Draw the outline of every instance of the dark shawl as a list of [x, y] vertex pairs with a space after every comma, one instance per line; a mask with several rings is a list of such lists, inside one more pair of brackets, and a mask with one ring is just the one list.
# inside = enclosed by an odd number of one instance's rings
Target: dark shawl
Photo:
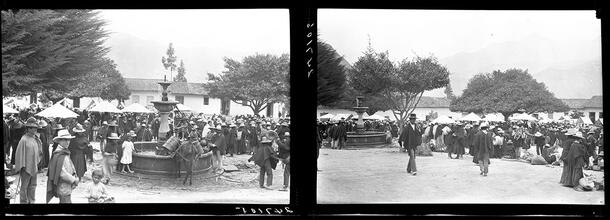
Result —
[[46, 199], [47, 203], [54, 197], [59, 197], [56, 195], [58, 184], [59, 186], [60, 177], [62, 170], [65, 158], [70, 156], [70, 151], [68, 149], [64, 149], [60, 150], [54, 151], [49, 163], [47, 177], [48, 175], [47, 188], [47, 194]]
[[276, 169], [277, 165], [279, 161], [276, 157], [274, 157], [275, 153], [270, 144], [263, 144], [262, 146], [258, 148], [256, 152], [249, 160], [254, 161], [257, 166], [263, 167], [265, 163], [266, 160], [270, 160], [270, 162], [272, 169]]

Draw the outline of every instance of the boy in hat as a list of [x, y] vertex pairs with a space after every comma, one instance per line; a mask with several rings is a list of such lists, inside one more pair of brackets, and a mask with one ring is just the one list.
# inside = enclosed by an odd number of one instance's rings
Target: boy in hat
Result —
[[422, 129], [416, 123], [416, 115], [412, 113], [409, 117], [409, 123], [405, 125], [403, 129], [399, 138], [399, 141], [403, 143], [402, 148], [406, 149], [409, 155], [409, 159], [407, 167], [407, 172], [415, 176], [417, 172], [415, 160], [415, 151], [420, 143], [421, 144]]
[[68, 149], [70, 142], [74, 137], [66, 130], [60, 130], [57, 137], [52, 140], [59, 144], [50, 161], [49, 167], [47, 175], [48, 176], [46, 201], [47, 203], [54, 197], [58, 197], [61, 203], [71, 203], [71, 195], [72, 191], [78, 184], [79, 180], [76, 175], [76, 170], [70, 158], [70, 152]]
[[26, 133], [21, 138], [17, 146], [15, 156], [15, 165], [14, 170], [18, 171], [20, 175], [21, 186], [20, 191], [20, 204], [35, 203], [35, 193], [37, 182], [38, 165], [43, 156], [42, 147], [42, 143], [40, 139], [36, 134], [38, 127], [39, 127], [36, 118], [30, 117], [24, 126], [26, 127]]

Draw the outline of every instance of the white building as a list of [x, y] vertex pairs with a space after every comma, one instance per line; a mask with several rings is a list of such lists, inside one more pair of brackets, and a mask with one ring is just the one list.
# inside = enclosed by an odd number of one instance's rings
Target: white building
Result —
[[[251, 108], [242, 104], [238, 104], [230, 100], [222, 100], [218, 98], [210, 97], [203, 83], [196, 83], [174, 82], [168, 88], [168, 96], [169, 100], [175, 100], [191, 108], [197, 113], [231, 115], [239, 115], [254, 114]], [[162, 87], [158, 84], [159, 80], [155, 79], [125, 78], [125, 82], [131, 93], [130, 98], [123, 103], [127, 106], [133, 103], [138, 103], [153, 108], [151, 101], [160, 101], [161, 97]], [[258, 115], [269, 117], [278, 117], [281, 111], [284, 116], [288, 112], [283, 103], [274, 103], [271, 108], [267, 108], [262, 110]], [[81, 108], [86, 108], [92, 100], [101, 101], [101, 98], [81, 98], [77, 106]], [[114, 104], [117, 104], [115, 99]]]

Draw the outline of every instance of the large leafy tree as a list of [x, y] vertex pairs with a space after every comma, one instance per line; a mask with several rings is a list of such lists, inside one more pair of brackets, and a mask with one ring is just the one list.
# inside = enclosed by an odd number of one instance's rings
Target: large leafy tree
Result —
[[326, 43], [319, 41], [317, 46], [318, 48], [317, 66], [318, 70], [317, 79], [317, 105], [334, 106], [343, 99], [346, 88], [346, 67], [341, 63], [343, 58], [332, 48], [332, 46]]
[[375, 52], [369, 44], [367, 50], [358, 60], [355, 64], [350, 76], [350, 83], [356, 91], [365, 96], [365, 105], [370, 107], [373, 106], [378, 110], [392, 110], [397, 122], [402, 125], [408, 116], [416, 107], [425, 91], [431, 90], [444, 87], [449, 83], [449, 73], [447, 69], [439, 63], [435, 57], [416, 57], [412, 59], [404, 59], [396, 65], [390, 61], [388, 52], [379, 53]]
[[187, 82], [187, 80], [185, 76], [186, 72], [183, 61], [181, 59], [179, 67], [177, 69], [177, 75], [174, 79], [173, 81], [178, 82]]
[[229, 99], [236, 103], [250, 107], [256, 116], [269, 105], [278, 102], [286, 101], [289, 94], [289, 54], [284, 54], [279, 56], [268, 54], [258, 54], [244, 57], [242, 62], [228, 58], [224, 58], [226, 70], [219, 76], [208, 73], [208, 83], [204, 84], [209, 90], [211, 96], [222, 98]]
[[9, 96], [24, 95], [39, 92], [62, 93], [71, 91], [81, 77], [88, 73], [90, 69], [95, 69], [102, 65], [102, 59], [109, 50], [102, 45], [107, 34], [103, 29], [105, 22], [98, 18], [98, 13], [90, 10], [9, 10], [1, 12], [2, 25], [2, 96]]
[[166, 52], [167, 57], [162, 57], [162, 63], [165, 69], [168, 70], [169, 68], [170, 72], [170, 80], [173, 80], [173, 71], [176, 70], [177, 66], [176, 65], [177, 58], [175, 55], [175, 51], [171, 42]]
[[471, 78], [463, 94], [450, 103], [450, 111], [456, 111], [482, 113], [491, 113], [498, 112], [503, 114], [507, 118], [514, 113], [518, 113], [522, 108], [526, 113], [543, 112], [563, 112], [569, 110], [568, 106], [549, 92], [544, 84], [536, 81], [526, 70], [516, 69], [509, 69], [505, 71], [496, 70], [491, 73], [486, 73], [478, 74]]
[[102, 67], [89, 72], [86, 77], [82, 77], [74, 90], [67, 94], [67, 96], [75, 98], [86, 97], [100, 97], [105, 100], [112, 100], [116, 99], [123, 103], [123, 100], [128, 99], [131, 93], [126, 84], [124, 79], [116, 67], [116, 64], [110, 59], [105, 58]]

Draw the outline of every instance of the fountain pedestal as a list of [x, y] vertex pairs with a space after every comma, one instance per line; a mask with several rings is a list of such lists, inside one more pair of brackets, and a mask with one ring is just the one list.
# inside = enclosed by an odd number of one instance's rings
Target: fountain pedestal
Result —
[[369, 108], [360, 106], [360, 102], [363, 97], [360, 96], [356, 98], [356, 107], [353, 107], [353, 110], [358, 114], [358, 119], [356, 125], [356, 132], [348, 132], [347, 135], [346, 147], [369, 147], [382, 146], [386, 144], [386, 134], [383, 132], [369, 131], [365, 131], [363, 117], [364, 112]]

